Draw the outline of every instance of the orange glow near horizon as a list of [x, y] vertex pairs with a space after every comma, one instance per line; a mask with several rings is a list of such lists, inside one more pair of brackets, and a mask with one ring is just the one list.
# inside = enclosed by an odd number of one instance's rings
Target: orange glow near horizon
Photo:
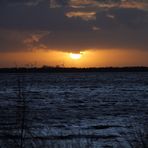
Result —
[[103, 50], [99, 49], [101, 50], [90, 50], [78, 53], [73, 53], [58, 51], [50, 51], [52, 50], [47, 51], [43, 50], [39, 50], [27, 52], [18, 52], [0, 53], [0, 67], [13, 67], [17, 66], [19, 67], [23, 66], [27, 67], [31, 66], [40, 67], [44, 65], [53, 66], [75, 67], [106, 67], [113, 66], [111, 67], [134, 66], [148, 66], [148, 61], [147, 59], [148, 55], [148, 51], [143, 51], [137, 50], [133, 52], [133, 50]]

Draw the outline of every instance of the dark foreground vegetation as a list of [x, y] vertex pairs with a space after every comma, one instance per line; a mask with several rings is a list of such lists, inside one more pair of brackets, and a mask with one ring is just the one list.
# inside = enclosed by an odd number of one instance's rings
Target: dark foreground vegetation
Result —
[[148, 67], [106, 67], [96, 68], [98, 67], [90, 68], [77, 68], [71, 67], [73, 68], [58, 67], [54, 67], [44, 66], [40, 68], [34, 67], [28, 68], [24, 67], [14, 68], [0, 68], [0, 72], [3, 73], [18, 73], [16, 72], [21, 73], [29, 73], [27, 72], [31, 73], [34, 72], [49, 73], [47, 72], [55, 73], [64, 72], [62, 73], [67, 72], [148, 72]]

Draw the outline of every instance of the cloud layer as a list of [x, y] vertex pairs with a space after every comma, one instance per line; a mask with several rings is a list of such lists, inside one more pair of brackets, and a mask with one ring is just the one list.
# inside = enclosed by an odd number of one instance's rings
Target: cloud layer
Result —
[[0, 3], [0, 52], [18, 51], [39, 50], [37, 49], [51, 50], [74, 51], [93, 49], [99, 50], [102, 49], [123, 49], [132, 50], [136, 49], [141, 50], [148, 50], [147, 44], [148, 42], [148, 4], [147, 0], [79, 0], [27, 0], [2, 0]]
[[89, 8], [87, 7], [92, 8], [133, 8], [142, 9], [146, 10], [148, 8], [148, 4], [147, 0], [50, 0], [50, 5], [52, 8], [61, 7], [68, 6], [66, 7], [79, 8]]

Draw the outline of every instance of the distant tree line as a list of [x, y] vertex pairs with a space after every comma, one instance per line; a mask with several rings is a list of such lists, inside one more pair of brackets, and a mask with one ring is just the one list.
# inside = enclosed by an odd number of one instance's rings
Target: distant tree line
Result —
[[37, 72], [46, 73], [50, 72], [50, 73], [67, 72], [148, 72], [148, 67], [103, 67], [97, 68], [99, 67], [85, 68], [77, 68], [73, 67], [69, 68], [60, 67], [56, 67], [42, 66], [44, 67], [36, 68], [38, 67], [30, 68], [23, 67], [15, 68], [0, 68], [0, 73], [28, 73]]

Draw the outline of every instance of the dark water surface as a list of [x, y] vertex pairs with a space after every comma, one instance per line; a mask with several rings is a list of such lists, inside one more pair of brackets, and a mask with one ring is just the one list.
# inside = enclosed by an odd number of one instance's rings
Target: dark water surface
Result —
[[6, 148], [21, 147], [21, 138], [22, 120], [24, 121], [23, 146], [27, 148], [31, 147], [52, 148], [110, 148], [108, 147], [117, 148], [128, 148], [132, 147], [143, 148], [148, 140], [148, 72], [143, 72], [135, 73], [131, 72], [127, 73], [128, 72], [107, 72], [105, 73], [71, 73], [45, 74], [41, 73], [23, 74], [0, 74], [0, 148]]

